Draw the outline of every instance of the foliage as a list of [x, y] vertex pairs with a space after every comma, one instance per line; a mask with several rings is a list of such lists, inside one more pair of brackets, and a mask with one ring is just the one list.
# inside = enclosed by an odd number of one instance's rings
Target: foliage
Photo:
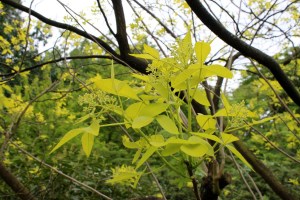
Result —
[[[0, 88], [0, 125], [1, 141], [0, 156], [2, 164], [39, 199], [98, 199], [97, 193], [87, 188], [89, 186], [113, 199], [138, 199], [148, 196], [161, 197], [164, 190], [167, 199], [192, 199], [196, 197], [191, 191], [213, 173], [221, 174], [225, 172], [231, 174], [233, 183], [215, 192], [223, 199], [254, 199], [255, 195], [261, 199], [277, 199], [273, 189], [269, 188], [249, 163], [249, 159], [233, 145], [238, 141], [242, 142], [269, 168], [292, 195], [299, 196], [299, 130], [300, 109], [286, 93], [272, 73], [254, 60], [244, 62], [230, 45], [224, 45], [198, 20], [187, 1], [123, 1], [127, 22], [123, 24], [117, 21], [123, 17], [115, 6], [117, 1], [97, 1], [90, 10], [95, 21], [88, 19], [87, 13], [75, 14], [67, 5], [61, 4], [70, 14], [59, 27], [63, 28], [53, 47], [42, 53], [38, 52], [41, 46], [45, 45], [52, 34], [49, 26], [31, 16], [22, 17], [17, 9], [11, 8], [0, 1], [0, 66], [1, 83]], [[209, 1], [203, 3], [227, 29], [243, 40], [265, 52], [272, 54], [290, 80], [299, 89], [299, 51], [298, 42], [299, 14], [297, 1], [249, 1], [241, 2], [237, 1]], [[3, 181], [0, 185], [0, 198], [13, 199], [17, 197]], [[99, 37], [89, 33], [86, 25], [98, 26]], [[234, 90], [228, 90], [227, 86], [233, 83], [226, 79], [236, 80], [239, 76], [241, 80]], [[195, 103], [204, 109], [202, 113], [195, 113]], [[114, 13], [116, 21], [116, 31], [111, 20]], [[231, 13], [239, 13], [238, 18]], [[219, 85], [224, 90], [218, 92]], [[83, 185], [72, 184], [77, 181]], [[52, 21], [52, 26], [59, 26]]]

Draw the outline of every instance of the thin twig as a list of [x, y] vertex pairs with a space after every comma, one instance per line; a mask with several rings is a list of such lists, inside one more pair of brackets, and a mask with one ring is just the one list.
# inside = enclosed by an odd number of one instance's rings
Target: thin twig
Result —
[[73, 182], [83, 187], [88, 189], [102, 197], [108, 200], [112, 200], [113, 199], [103, 194], [94, 188], [91, 187], [85, 184], [70, 176], [66, 174], [61, 171], [60, 171], [54, 167], [46, 163], [38, 158], [34, 156], [30, 153], [12, 141], [10, 139], [10, 143], [17, 147], [20, 151], [30, 157], [36, 161], [49, 168], [53, 171], [54, 171], [59, 174]]

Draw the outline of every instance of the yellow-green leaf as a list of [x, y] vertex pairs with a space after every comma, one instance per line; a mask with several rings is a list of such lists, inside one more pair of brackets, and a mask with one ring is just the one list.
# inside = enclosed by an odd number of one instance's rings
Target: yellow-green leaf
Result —
[[229, 111], [231, 108], [231, 106], [228, 101], [225, 95], [224, 94], [223, 92], [221, 95], [221, 99], [225, 109]]
[[225, 146], [235, 155], [246, 165], [251, 169], [253, 170], [252, 166], [250, 165], [240, 153], [239, 151], [232, 146], [230, 145]]
[[137, 163], [136, 169], [137, 169], [149, 159], [152, 154], [156, 151], [157, 147], [152, 146], [151, 145], [143, 155], [142, 157]]
[[108, 93], [125, 97], [137, 100], [140, 100], [136, 93], [134, 89], [129, 86], [125, 81], [121, 81], [116, 79], [102, 79], [101, 76], [98, 76], [92, 79], [96, 87], [97, 88], [103, 91]]
[[94, 139], [95, 135], [87, 132], [83, 134], [82, 139], [82, 144], [83, 150], [85, 153], [87, 157], [89, 157], [94, 144]]
[[154, 58], [159, 59], [160, 55], [159, 57], [159, 52], [155, 49], [145, 44], [143, 45], [144, 47], [143, 53], [149, 54], [150, 55]]
[[142, 108], [139, 115], [142, 116], [154, 117], [158, 115], [163, 112], [165, 112], [169, 105], [165, 103], [152, 103], [147, 105]]
[[209, 115], [205, 115], [199, 114], [196, 116], [196, 119], [200, 127], [205, 130], [210, 129], [215, 129], [216, 127], [216, 120], [211, 117], [213, 116]]
[[156, 119], [162, 128], [168, 132], [172, 134], [179, 134], [179, 132], [177, 127], [173, 120], [171, 120], [168, 116], [164, 115], [160, 115], [156, 117]]
[[50, 154], [59, 148], [67, 142], [75, 137], [84, 131], [84, 128], [76, 128], [78, 129], [74, 129], [66, 133], [64, 136], [56, 146], [51, 150]]
[[198, 63], [203, 64], [205, 61], [207, 57], [211, 50], [211, 48], [209, 44], [210, 43], [200, 42], [196, 42], [194, 49], [195, 51]]
[[172, 87], [177, 88], [182, 83], [192, 76], [198, 69], [185, 69], [185, 70], [181, 72], [175, 76], [171, 78], [171, 83]]
[[191, 131], [192, 134], [203, 138], [209, 139], [222, 144], [223, 143], [217, 136], [209, 134], [204, 133], [192, 132]]
[[122, 142], [125, 147], [131, 149], [135, 149], [140, 148], [140, 145], [136, 142], [131, 142], [127, 136], [122, 136]]
[[136, 102], [138, 103], [134, 103], [129, 106], [128, 107], [125, 111], [125, 116], [130, 120], [132, 120], [138, 116], [140, 111], [144, 106], [145, 108], [145, 104], [142, 102]]
[[135, 128], [133, 129], [138, 128], [136, 129], [141, 128], [148, 125], [149, 124], [154, 120], [153, 117], [145, 116], [140, 116], [136, 118], [135, 118], [132, 123], [132, 128]]
[[199, 88], [195, 89], [192, 89], [191, 91], [191, 95], [193, 95], [193, 99], [198, 102], [198, 103], [206, 106], [210, 106], [210, 103], [207, 98], [206, 92], [204, 90], [200, 90]]
[[152, 83], [150, 84], [154, 87], [158, 94], [162, 96], [163, 98], [168, 99], [168, 96], [169, 92], [168, 88], [163, 85], [163, 84], [156, 83]]
[[160, 147], [165, 145], [164, 137], [161, 135], [152, 135], [149, 139], [149, 141], [151, 145], [156, 147]]
[[239, 138], [231, 134], [223, 133], [222, 131], [221, 135], [223, 142], [224, 145], [226, 145], [235, 141], [239, 140]]
[[190, 156], [195, 157], [200, 157], [204, 156], [207, 152], [209, 150], [207, 145], [205, 141], [202, 139], [196, 136], [191, 136], [187, 141], [196, 142], [196, 144], [184, 144], [180, 147], [181, 151]]
[[95, 135], [93, 136], [98, 136], [99, 132], [100, 126], [97, 120], [93, 120], [93, 121], [90, 126], [89, 126], [85, 128], [84, 127], [84, 132], [86, 132]]
[[233, 77], [233, 73], [228, 69], [227, 68], [220, 65], [212, 65], [208, 66], [204, 66], [203, 69], [204, 73], [205, 71], [205, 76], [208, 77], [213, 76], [217, 76], [227, 78], [231, 78]]
[[134, 164], [139, 158], [141, 154], [142, 150], [142, 148], [141, 148], [137, 150], [132, 161], [132, 164]]
[[181, 144], [167, 144], [164, 150], [161, 152], [163, 156], [168, 156], [178, 152], [179, 150], [180, 152], [180, 148]]
[[180, 148], [181, 151], [190, 156], [195, 157], [202, 157], [208, 150], [207, 146], [199, 144], [185, 144], [187, 145], [182, 145]]

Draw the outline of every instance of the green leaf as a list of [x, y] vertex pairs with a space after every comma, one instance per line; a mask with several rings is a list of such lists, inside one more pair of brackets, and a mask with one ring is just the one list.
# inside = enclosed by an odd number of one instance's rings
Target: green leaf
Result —
[[56, 146], [51, 150], [50, 154], [55, 151], [67, 142], [75, 137], [84, 131], [84, 128], [76, 128], [78, 129], [74, 129], [66, 133], [64, 136]]
[[142, 150], [142, 148], [141, 148], [137, 150], [132, 161], [132, 164], [134, 164], [139, 158], [141, 154]]
[[160, 115], [156, 117], [156, 119], [162, 128], [168, 132], [172, 134], [179, 134], [179, 132], [177, 127], [173, 120], [171, 120], [168, 116], [164, 115]]
[[200, 42], [196, 42], [194, 49], [196, 54], [197, 60], [198, 63], [203, 64], [205, 61], [207, 57], [211, 50], [211, 48], [209, 44], [210, 43]]
[[181, 151], [190, 156], [195, 157], [201, 157], [205, 155], [205, 154], [208, 150], [207, 146], [199, 144], [189, 144], [185, 145], [182, 145], [180, 148]]
[[239, 138], [231, 134], [223, 133], [222, 131], [221, 135], [223, 142], [224, 145], [226, 145], [235, 141], [239, 140]]
[[212, 140], [219, 143], [223, 144], [223, 141], [218, 138], [217, 136], [209, 134], [204, 133], [192, 132], [191, 133], [191, 134], [204, 138]]
[[145, 116], [140, 116], [136, 118], [135, 118], [132, 123], [132, 128], [136, 129], [136, 128], [138, 129], [143, 127], [146, 126], [151, 123], [154, 119], [153, 117]]
[[122, 142], [125, 147], [131, 149], [135, 149], [140, 148], [140, 145], [136, 142], [131, 142], [127, 136], [122, 136]]
[[190, 31], [188, 31], [184, 38], [180, 41], [178, 43], [178, 51], [180, 55], [179, 58], [182, 62], [183, 64], [187, 64], [191, 57], [193, 52], [192, 44], [191, 40], [191, 36]]
[[240, 152], [233, 147], [234, 146], [229, 145], [225, 146], [235, 155], [246, 165], [251, 169], [253, 170], [252, 166], [250, 165], [240, 153]]
[[165, 145], [164, 137], [161, 135], [152, 135], [149, 139], [149, 141], [151, 145], [156, 147], [160, 147]]
[[156, 88], [155, 89], [158, 93], [160, 95], [164, 98], [167, 99], [169, 98], [169, 91], [167, 87], [166, 87], [162, 84], [155, 83], [151, 83], [152, 87]]
[[170, 104], [162, 103], [150, 103], [152, 104], [145, 105], [141, 110], [139, 115], [142, 116], [154, 117], [158, 115], [163, 112], [165, 112], [169, 105]]
[[230, 110], [225, 109], [227, 108], [223, 108], [219, 110], [214, 114], [214, 117], [227, 116], [234, 116], [234, 114], [230, 114], [229, 112]]
[[143, 155], [141, 159], [139, 160], [135, 169], [137, 169], [149, 159], [152, 154], [156, 151], [157, 147], [152, 146], [151, 145]]
[[125, 111], [125, 116], [128, 118], [126, 119], [132, 120], [138, 116], [140, 112], [140, 111], [144, 106], [145, 108], [145, 104], [142, 102], [136, 102], [138, 103], [134, 103], [129, 106], [128, 107]]
[[205, 77], [217, 76], [227, 78], [231, 78], [233, 77], [233, 73], [228, 69], [227, 68], [220, 65], [212, 65], [208, 66], [205, 66], [204, 65], [203, 70], [205, 74]]
[[108, 93], [125, 97], [137, 100], [140, 100], [136, 93], [134, 89], [129, 86], [125, 81], [121, 81], [116, 79], [102, 79], [101, 76], [98, 76], [92, 79], [96, 87], [97, 88], [103, 91]]
[[84, 132], [86, 132], [95, 135], [93, 136], [98, 136], [99, 134], [100, 126], [98, 120], [93, 120], [90, 126], [84, 128]]
[[199, 88], [195, 89], [192, 89], [191, 92], [190, 92], [194, 100], [198, 102], [199, 104], [207, 106], [210, 106], [210, 103], [207, 98], [206, 92], [204, 90], [200, 90]]
[[202, 139], [196, 136], [192, 136], [187, 140], [190, 141], [197, 142], [197, 144], [185, 144], [180, 147], [181, 151], [190, 156], [195, 157], [200, 157], [204, 156], [207, 152], [209, 150], [207, 145], [205, 141]]
[[223, 92], [221, 95], [221, 99], [225, 109], [229, 111], [231, 108], [231, 106], [228, 101], [225, 95], [224, 94]]
[[87, 157], [89, 157], [94, 144], [94, 139], [95, 135], [87, 132], [83, 134], [82, 139], [82, 146], [85, 153]]
[[150, 55], [154, 58], [159, 59], [160, 58], [159, 53], [157, 50], [145, 44], [143, 45], [144, 47], [143, 53], [149, 54]]
[[197, 69], [185, 69], [185, 70], [181, 72], [175, 76], [171, 78], [171, 84], [173, 88], [178, 88], [178, 86], [189, 78], [192, 77], [193, 74], [197, 71], [199, 70]]
[[165, 148], [161, 153], [163, 156], [168, 156], [176, 153], [181, 150], [180, 149], [181, 144], [167, 144]]
[[216, 120], [211, 117], [213, 116], [209, 115], [205, 115], [199, 114], [196, 116], [196, 119], [200, 127], [205, 130], [210, 129], [215, 129], [216, 127]]

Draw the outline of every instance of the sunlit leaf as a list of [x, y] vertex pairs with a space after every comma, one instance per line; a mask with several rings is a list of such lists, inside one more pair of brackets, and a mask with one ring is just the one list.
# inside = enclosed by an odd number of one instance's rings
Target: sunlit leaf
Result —
[[182, 145], [180, 148], [181, 151], [190, 156], [195, 157], [202, 157], [208, 150], [208, 149], [205, 145], [197, 144], [188, 144], [186, 145]]
[[177, 127], [173, 120], [171, 120], [168, 116], [164, 115], [160, 115], [156, 117], [156, 119], [163, 129], [172, 134], [179, 134], [178, 128]]
[[155, 49], [145, 44], [143, 45], [144, 47], [143, 53], [149, 54], [150, 55], [154, 58], [159, 59], [160, 55], [159, 57], [159, 52]]
[[131, 142], [127, 136], [122, 136], [122, 142], [125, 147], [131, 149], [135, 149], [140, 148], [140, 145], [136, 142]]
[[208, 148], [205, 141], [199, 137], [195, 136], [191, 136], [188, 140], [190, 142], [196, 142], [196, 144], [185, 144], [180, 147], [181, 151], [182, 151], [186, 154], [193, 157], [201, 157], [207, 153], [208, 149]]
[[140, 111], [144, 106], [145, 108], [145, 104], [142, 102], [136, 102], [138, 103], [134, 103], [129, 106], [128, 107], [125, 111], [125, 115], [128, 119], [132, 120], [138, 116], [140, 112]]
[[142, 116], [154, 117], [162, 113], [163, 112], [165, 112], [169, 105], [170, 104], [162, 103], [150, 103], [152, 104], [145, 105], [141, 110], [139, 115]]
[[161, 153], [163, 156], [169, 156], [178, 152], [179, 150], [180, 152], [180, 148], [181, 144], [167, 144], [165, 148]]
[[78, 129], [74, 129], [65, 134], [64, 136], [56, 146], [51, 150], [50, 154], [59, 148], [67, 142], [75, 137], [84, 131], [84, 128], [76, 128]]
[[171, 83], [172, 87], [177, 88], [177, 86], [184, 82], [185, 81], [189, 78], [193, 76], [192, 75], [199, 69], [186, 69], [180, 73], [172, 78], [171, 81]]
[[203, 133], [190, 132], [194, 135], [196, 135], [203, 138], [209, 139], [222, 144], [223, 142], [222, 143], [221, 139], [214, 135]]
[[102, 79], [101, 76], [98, 76], [92, 79], [96, 87], [97, 88], [103, 91], [108, 93], [125, 97], [137, 100], [139, 100], [139, 99], [134, 89], [129, 86], [125, 81], [121, 81], [116, 79]]
[[156, 147], [160, 147], [165, 145], [164, 137], [161, 135], [152, 135], [149, 139], [149, 141], [151, 145]]
[[142, 148], [141, 148], [137, 150], [132, 161], [132, 164], [134, 164], [139, 158], [142, 152]]
[[136, 129], [134, 128], [137, 128], [138, 129], [143, 127], [146, 126], [151, 123], [154, 119], [153, 117], [145, 116], [140, 116], [136, 118], [135, 118], [132, 123], [132, 128]]
[[99, 132], [100, 126], [97, 120], [93, 120], [90, 126], [89, 126], [85, 128], [84, 127], [84, 132], [86, 132], [94, 135], [97, 136], [99, 135]]
[[95, 135], [87, 132], [83, 134], [82, 137], [82, 144], [83, 150], [85, 153], [87, 157], [89, 157], [94, 144], [94, 139]]
[[198, 63], [203, 64], [205, 61], [207, 57], [211, 50], [209, 43], [201, 42], [196, 42], [195, 47], [194, 47]]
[[168, 88], [163, 85], [163, 84], [156, 83], [152, 83], [150, 84], [154, 87], [158, 94], [162, 96], [163, 98], [168, 99], [169, 92]]
[[149, 159], [156, 150], [157, 148], [158, 147], [150, 146], [143, 155], [141, 159], [137, 162], [136, 169], [137, 169]]
[[204, 72], [206, 77], [217, 76], [227, 78], [231, 78], [233, 77], [233, 73], [228, 69], [227, 68], [220, 65], [211, 65], [207, 66], [204, 66], [203, 69], [203, 74]]
[[225, 145], [226, 145], [235, 141], [239, 140], [239, 138], [231, 134], [223, 133], [222, 131], [221, 135], [223, 142], [221, 142]]
[[191, 95], [193, 95], [193, 99], [198, 102], [198, 103], [206, 106], [210, 106], [210, 103], [207, 98], [206, 92], [204, 90], [200, 90], [199, 88], [195, 89], [192, 89], [191, 91]]
[[215, 129], [216, 127], [216, 120], [211, 117], [213, 116], [209, 115], [205, 115], [199, 114], [196, 116], [196, 119], [200, 127], [205, 130], [210, 129]]
[[228, 101], [225, 95], [223, 94], [225, 93], [221, 93], [221, 99], [225, 109], [229, 111], [231, 108], [231, 106]]
[[250, 165], [240, 153], [240, 152], [233, 147], [234, 146], [229, 145], [225, 146], [235, 155], [246, 165], [251, 169], [253, 170], [252, 166]]

